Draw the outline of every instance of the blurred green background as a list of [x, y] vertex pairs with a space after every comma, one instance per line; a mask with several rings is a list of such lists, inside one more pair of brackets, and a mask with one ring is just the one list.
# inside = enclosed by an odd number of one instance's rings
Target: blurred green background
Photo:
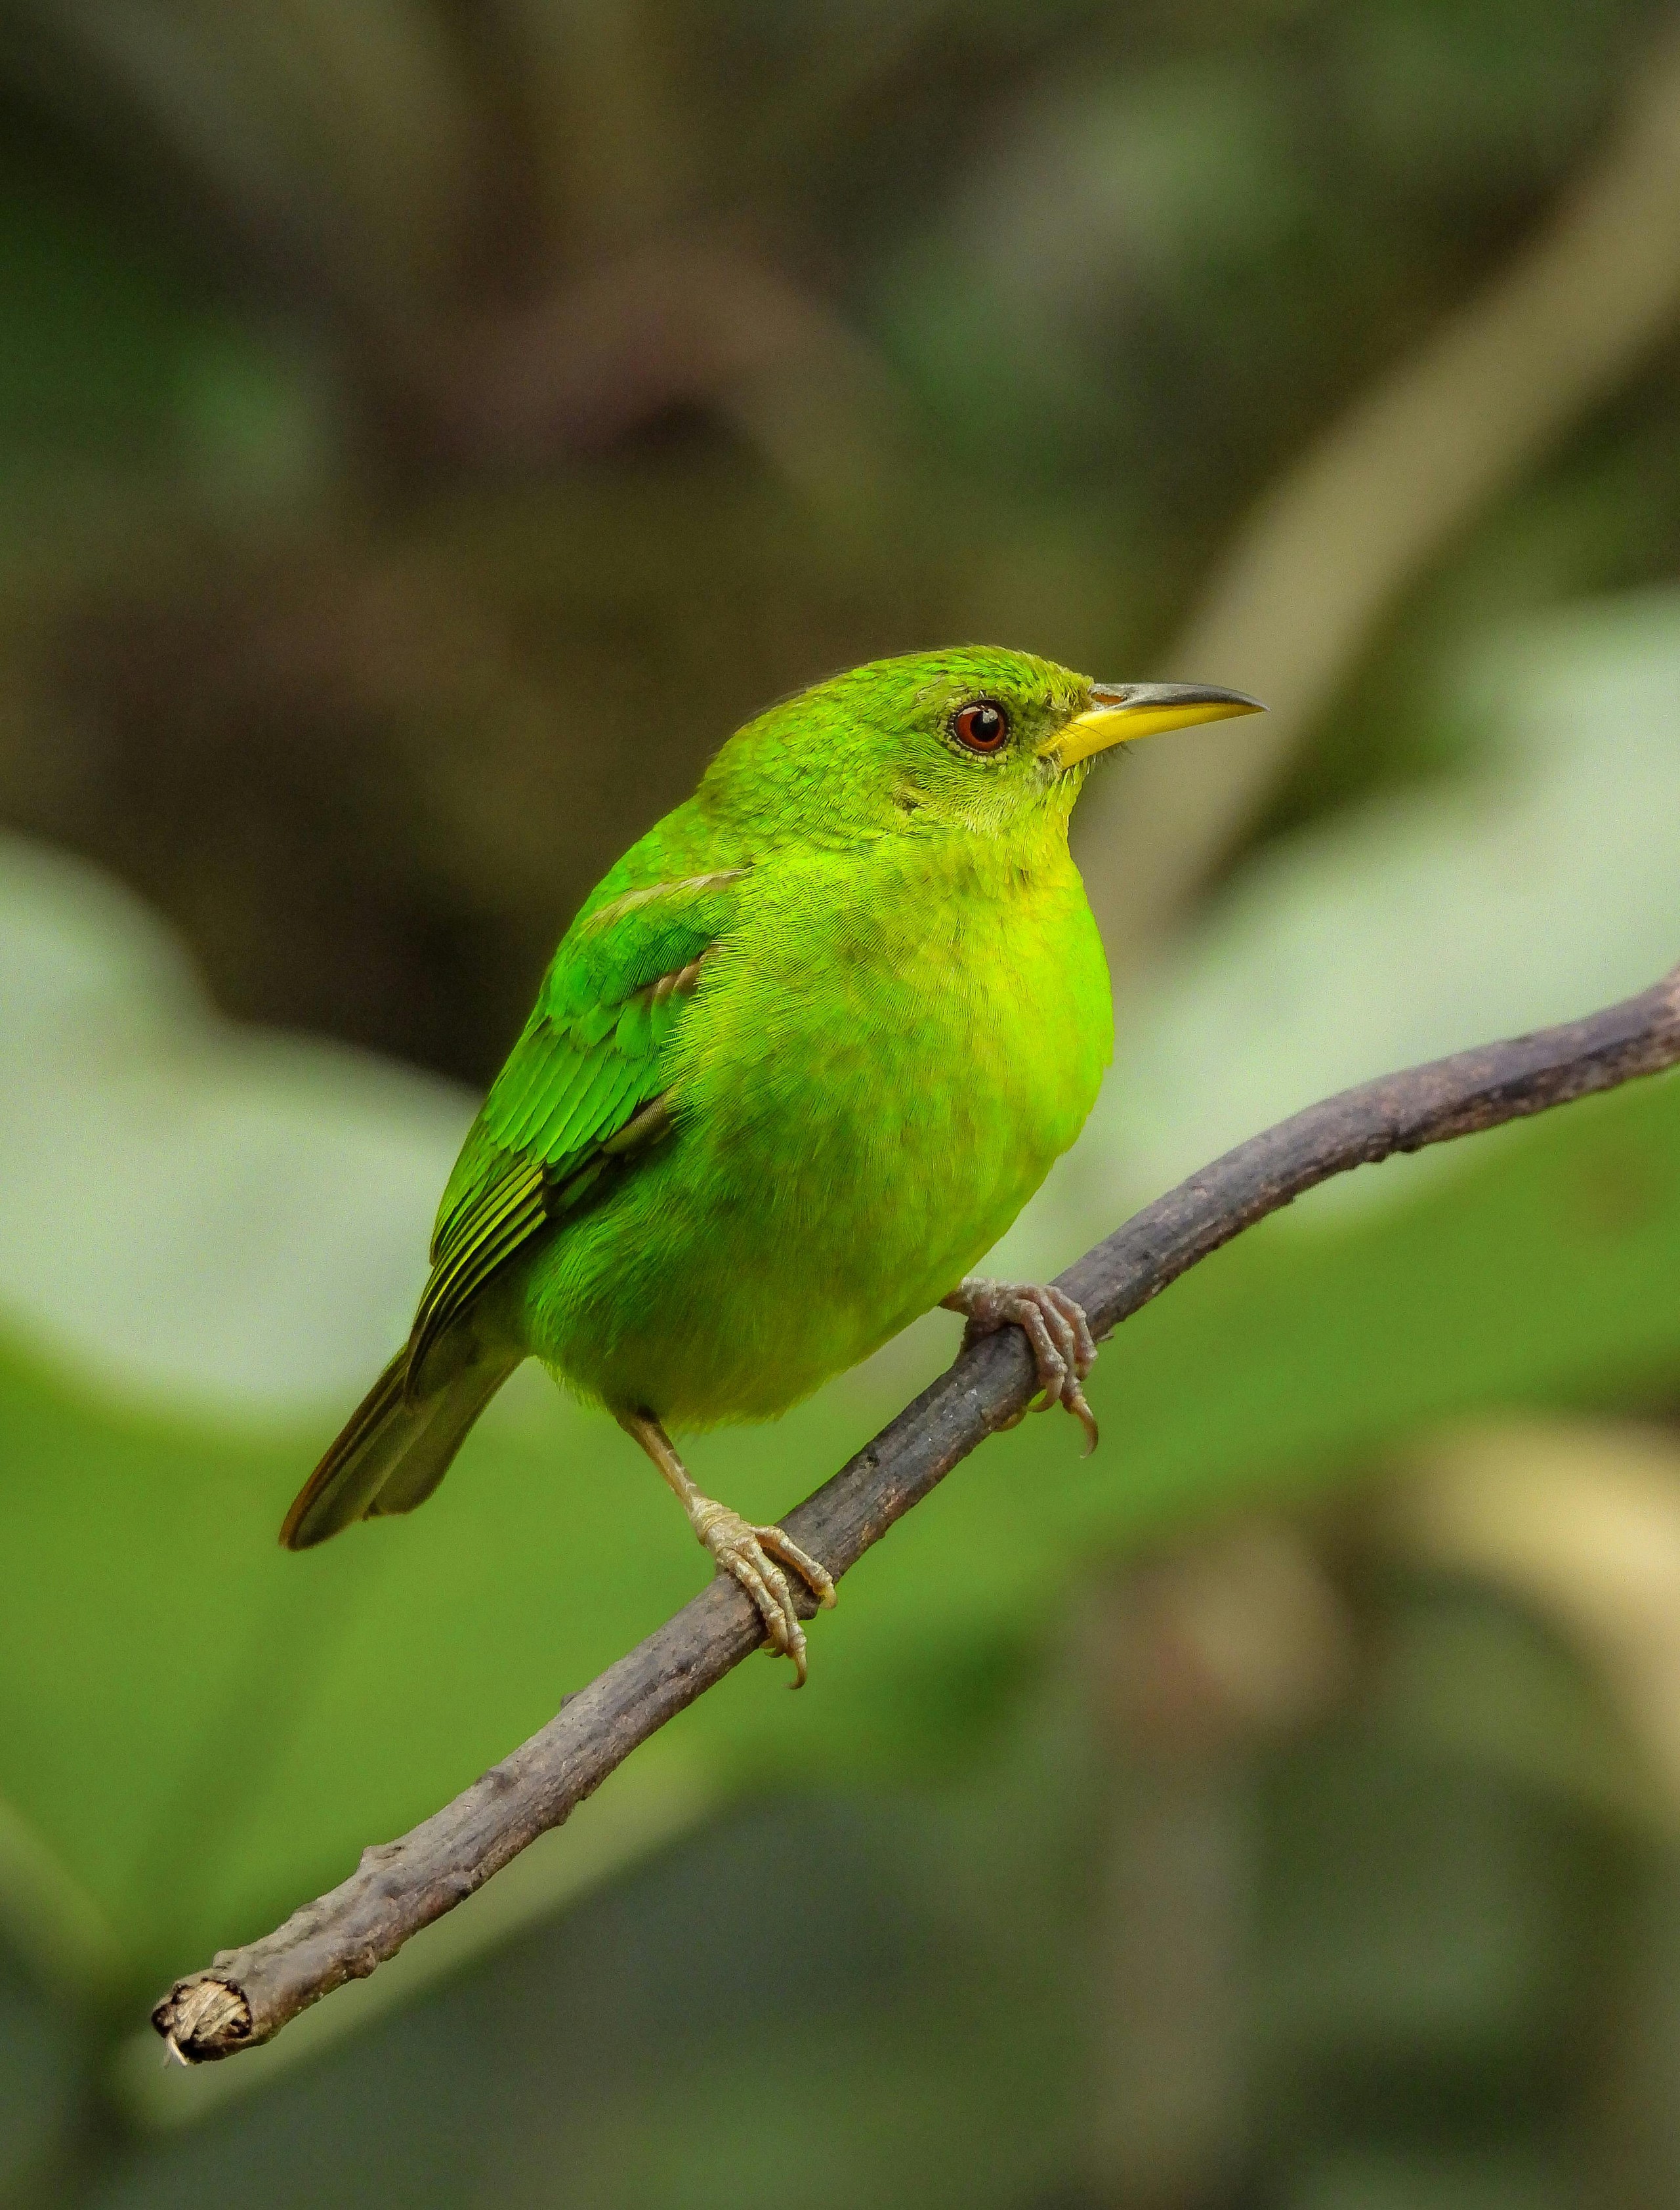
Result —
[[[273, 1531], [302, 1473], [407, 1322], [438, 1187], [573, 904], [743, 717], [816, 673], [880, 653], [972, 637], [1031, 647], [1109, 678], [1206, 679], [1266, 695], [1270, 717], [1142, 749], [1091, 786], [1076, 841], [1116, 973], [1120, 1061], [1088, 1132], [1005, 1245], [999, 1266], [1049, 1272], [1213, 1151], [1336, 1085], [1642, 987], [1680, 952], [1680, 18], [1635, 0], [7, 0], [0, 36], [0, 2205], [130, 2210], [210, 2195], [269, 2206], [947, 2205], [989, 2210], [1680, 2210], [1680, 1084], [1663, 1080], [1331, 1188], [1220, 1254], [1122, 1331], [1094, 1378], [1101, 1453], [1048, 1420], [993, 1441], [849, 1579], [801, 1698], [755, 1663], [657, 1738], [576, 1817], [386, 1968], [233, 2065], [169, 2068], [145, 2017], [169, 1978], [265, 1928], [477, 1773], [699, 1585], [702, 1561], [631, 1445], [529, 1374], [507, 1390], [426, 1513], [289, 1559]], [[938, 1314], [784, 1422], [701, 1443], [702, 1480], [765, 1516], [810, 1489], [950, 1356], [956, 1325]]]

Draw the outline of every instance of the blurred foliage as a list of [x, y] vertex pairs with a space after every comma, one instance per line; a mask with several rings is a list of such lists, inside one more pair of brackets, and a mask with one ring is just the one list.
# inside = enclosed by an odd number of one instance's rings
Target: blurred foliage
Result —
[[[0, 1624], [5, 1792], [31, 1847], [18, 1853], [12, 1893], [52, 2002], [112, 2026], [131, 2022], [181, 1958], [240, 1937], [339, 1874], [370, 1836], [395, 1831], [462, 1783], [683, 1597], [694, 1567], [633, 1451], [539, 1382], [507, 1392], [435, 1504], [414, 1519], [298, 1563], [273, 1546], [273, 1525], [327, 1424], [215, 1425], [118, 1400], [101, 1404], [100, 1313], [133, 1292], [135, 1261], [119, 1238], [54, 1324], [58, 1370], [14, 1351], [3, 1377], [15, 1473], [0, 1501], [9, 1555], [32, 1559]], [[1680, 1351], [1680, 1090], [1671, 1080], [1511, 1130], [1444, 1159], [1372, 1211], [1279, 1220], [1226, 1251], [1129, 1325], [1105, 1354], [1093, 1391], [1109, 1436], [1087, 1465], [1051, 1422], [997, 1442], [849, 1584], [813, 1691], [790, 1706], [756, 1667], [669, 1729], [555, 1842], [511, 1917], [486, 1911], [501, 1883], [450, 1922], [456, 1942], [442, 1962], [504, 1938], [522, 1917], [686, 1827], [722, 1789], [847, 1773], [855, 1784], [925, 1786], [1030, 1733], [1071, 1564], [1260, 1496], [1301, 1494], [1391, 1453], [1421, 1426], [1480, 1405], [1663, 1402]], [[13, 1094], [80, 1097], [49, 1141], [13, 1155], [63, 1190], [88, 1115], [144, 1203], [153, 1291], [178, 1319], [226, 1301], [228, 1264], [248, 1265], [267, 1213], [333, 1207], [337, 1168], [251, 1182], [221, 1261], [194, 1196], [310, 1098], [311, 1152], [327, 1161], [347, 1109], [414, 1114], [418, 1142], [438, 1108], [353, 1063], [233, 1052], [225, 1068], [182, 1021], [181, 981], [130, 915], [79, 876], [35, 867], [7, 930]], [[701, 1441], [696, 1464], [751, 1510], [783, 1508], [790, 1468], [813, 1477], [891, 1412], [933, 1347], [899, 1352], [773, 1428]], [[404, 1993], [403, 1965], [313, 2014], [232, 2076], [261, 2078]], [[242, 1109], [196, 1114], [174, 1151], [134, 1138], [158, 1116], [129, 1062], [179, 1059], [178, 1095], [245, 1092]], [[457, 1122], [447, 1109], [408, 1165], [364, 1159], [386, 1217], [414, 1211], [426, 1145], [444, 1159]], [[202, 2094], [197, 2080], [125, 2062], [124, 2094], [148, 2111]], [[1589, 1747], [1581, 1769], [1541, 1763], [1574, 1819], [1606, 1816]], [[24, 1205], [14, 1297], [28, 1294], [63, 1205], [34, 1217]], [[1056, 1977], [1073, 1969], [1052, 1881], [1041, 1959], [1010, 1969]], [[849, 2012], [837, 2028], [861, 2066], [857, 2092], [904, 2060], [858, 2052]], [[378, 1219], [311, 1262], [364, 1265]], [[964, 2097], [923, 2078], [945, 2126], [964, 2124]], [[1033, 2125], [1077, 2135], [1077, 2111], [1053, 2097]], [[148, 1194], [172, 1156], [184, 1215]], [[876, 1978], [895, 2035], [917, 2018]], [[179, 1368], [177, 1395], [233, 1346]], [[275, 2170], [276, 2200], [308, 2183], [297, 2167]], [[847, 2133], [844, 2098], [812, 2121]], [[252, 1372], [242, 1384], [260, 1404], [275, 1384]], [[1556, 1690], [1531, 1732], [1556, 1732]], [[76, 1663], [66, 1664], [63, 1623], [76, 1621]], [[283, 1301], [304, 1288], [295, 1265], [282, 1273]]]
[[[818, 669], [947, 634], [1000, 634], [1111, 672], [1147, 666], [1235, 516], [1320, 419], [1492, 266], [1592, 140], [1653, 10], [1637, 6], [1444, 9], [1430, 0], [1171, 10], [940, 6], [500, 8], [61, 9], [39, 0], [9, 14], [10, 188], [0, 196], [0, 318], [22, 335], [0, 379], [0, 532], [9, 543], [0, 811], [120, 868], [184, 929], [230, 1011], [359, 1038], [480, 1081], [493, 1070], [563, 913], [738, 719]], [[1673, 548], [1641, 487], [1600, 506], [1600, 552], [1504, 585], [1520, 602], [1660, 571]], [[1289, 809], [1359, 788], [1416, 749], [1415, 721], [1390, 713], [1327, 729]], [[1652, 398], [1557, 470], [1631, 475], [1671, 371], [1658, 369]]]
[[[212, 2188], [260, 2203], [920, 2201], [1207, 2210], [1523, 2210], [1677, 2203], [1675, 1789], [1662, 1754], [1666, 1647], [1620, 1665], [1515, 1549], [1446, 1556], [1376, 1531], [1439, 1422], [1525, 1410], [1547, 1422], [1588, 1501], [1610, 1494], [1568, 1413], [1666, 1415], [1680, 1357], [1680, 1087], [1659, 1083], [1383, 1175], [1246, 1238], [1127, 1326], [1097, 1369], [1104, 1449], [1087, 1465], [1049, 1421], [992, 1444], [853, 1579], [795, 1703], [753, 1665], [666, 1732], [574, 1821], [387, 1967], [232, 2068], [164, 2074], [141, 2014], [170, 1975], [260, 1928], [469, 1778], [697, 1585], [697, 1557], [628, 1445], [536, 1384], [511, 1388], [426, 1513], [299, 1561], [271, 1542], [296, 1477], [405, 1316], [429, 1210], [472, 1099], [362, 1050], [479, 1084], [497, 1064], [569, 907], [746, 713], [825, 667], [963, 633], [1000, 637], [1110, 674], [1202, 672], [1157, 666], [1242, 516], [1364, 389], [1493, 281], [1597, 148], [1665, 14], [1650, 0], [1202, 0], [1180, 4], [582, 0], [17, 0], [0, 33], [0, 2203], [144, 2205]], [[1675, 948], [1675, 359], [1667, 342], [1518, 489], [1435, 555], [1291, 764], [1220, 886], [1134, 994], [1117, 1082], [1011, 1248], [1054, 1267], [1172, 1173], [1335, 1083], [1638, 986]], [[938, 1320], [776, 1428], [704, 1441], [700, 1476], [768, 1515], [855, 1448], [949, 1350]], [[1262, 1509], [1274, 1534], [1219, 1564], [1225, 1523]]]
[[[341, 1543], [302, 1572], [276, 1550], [271, 1531], [322, 1432], [251, 1441], [110, 1416], [15, 1362], [3, 1379], [15, 1470], [1, 1505], [9, 1553], [33, 1561], [3, 1621], [6, 1794], [119, 1933], [136, 1990], [166, 1976], [172, 1958], [258, 1932], [301, 1883], [329, 1883], [367, 1836], [414, 1821], [677, 1605], [694, 1584], [693, 1561], [627, 1443], [537, 1384], [484, 1427], [437, 1507], [383, 1540]], [[1087, 1465], [1048, 1422], [994, 1444], [848, 1587], [849, 1626], [824, 1649], [823, 1694], [786, 1707], [752, 1668], [645, 1752], [823, 1772], [919, 1771], [962, 1754], [965, 1728], [994, 1713], [1053, 1609], [1070, 1559], [1243, 1498], [1330, 1477], [1429, 1422], [1486, 1402], [1568, 1404], [1659, 1393], [1680, 1350], [1680, 1089], [1668, 1083], [1480, 1145], [1478, 1161], [1375, 1222], [1255, 1232], [1130, 1325], [1106, 1356], [1092, 1402], [1115, 1440]], [[785, 1508], [789, 1467], [819, 1472], [867, 1439], [867, 1401], [808, 1406], [769, 1430], [694, 1445], [698, 1478], [722, 1480], [751, 1513]], [[53, 1622], [82, 1621], [75, 1668], [61, 1664]]]

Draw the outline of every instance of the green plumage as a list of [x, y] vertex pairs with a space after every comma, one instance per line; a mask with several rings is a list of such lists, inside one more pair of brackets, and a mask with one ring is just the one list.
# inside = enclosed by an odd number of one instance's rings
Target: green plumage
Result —
[[[444, 1193], [416, 1329], [294, 1505], [284, 1538], [299, 1548], [362, 1516], [410, 1508], [434, 1488], [473, 1419], [520, 1358], [535, 1355], [583, 1398], [686, 1428], [779, 1413], [944, 1298], [1003, 1232], [1085, 1120], [1112, 1047], [1109, 987], [1100, 943], [1067, 845], [1067, 818], [1086, 768], [1061, 768], [1039, 749], [1092, 702], [1087, 680], [1028, 655], [976, 648], [879, 662], [831, 679], [771, 710], [725, 744], [692, 798], [648, 832], [597, 886], [562, 941], [521, 1038], [488, 1096]], [[993, 701], [1007, 717], [1007, 743], [983, 757], [955, 734], [965, 702]]]

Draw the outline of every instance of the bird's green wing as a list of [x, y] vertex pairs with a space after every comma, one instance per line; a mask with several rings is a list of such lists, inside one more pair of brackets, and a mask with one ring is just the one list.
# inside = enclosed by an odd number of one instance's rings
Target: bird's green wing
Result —
[[418, 1307], [408, 1350], [408, 1386], [414, 1393], [424, 1356], [487, 1281], [537, 1233], [666, 1132], [669, 1123], [662, 1099], [667, 1051], [711, 949], [729, 922], [741, 868], [631, 890], [587, 908], [557, 951], [526, 1026], [468, 1138], [441, 1203], [432, 1250], [432, 1271]]

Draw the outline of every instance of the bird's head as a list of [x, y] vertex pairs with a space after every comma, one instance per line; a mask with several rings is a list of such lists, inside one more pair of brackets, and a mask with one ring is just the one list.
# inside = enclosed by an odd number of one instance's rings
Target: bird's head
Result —
[[720, 811], [778, 819], [792, 832], [838, 843], [895, 831], [954, 830], [1005, 837], [1044, 829], [1061, 830], [1096, 758], [1134, 738], [1262, 709], [1257, 701], [1234, 691], [1191, 684], [1098, 683], [1033, 655], [998, 648], [968, 647], [874, 661], [825, 680], [771, 709], [728, 741], [707, 774], [701, 797]]

